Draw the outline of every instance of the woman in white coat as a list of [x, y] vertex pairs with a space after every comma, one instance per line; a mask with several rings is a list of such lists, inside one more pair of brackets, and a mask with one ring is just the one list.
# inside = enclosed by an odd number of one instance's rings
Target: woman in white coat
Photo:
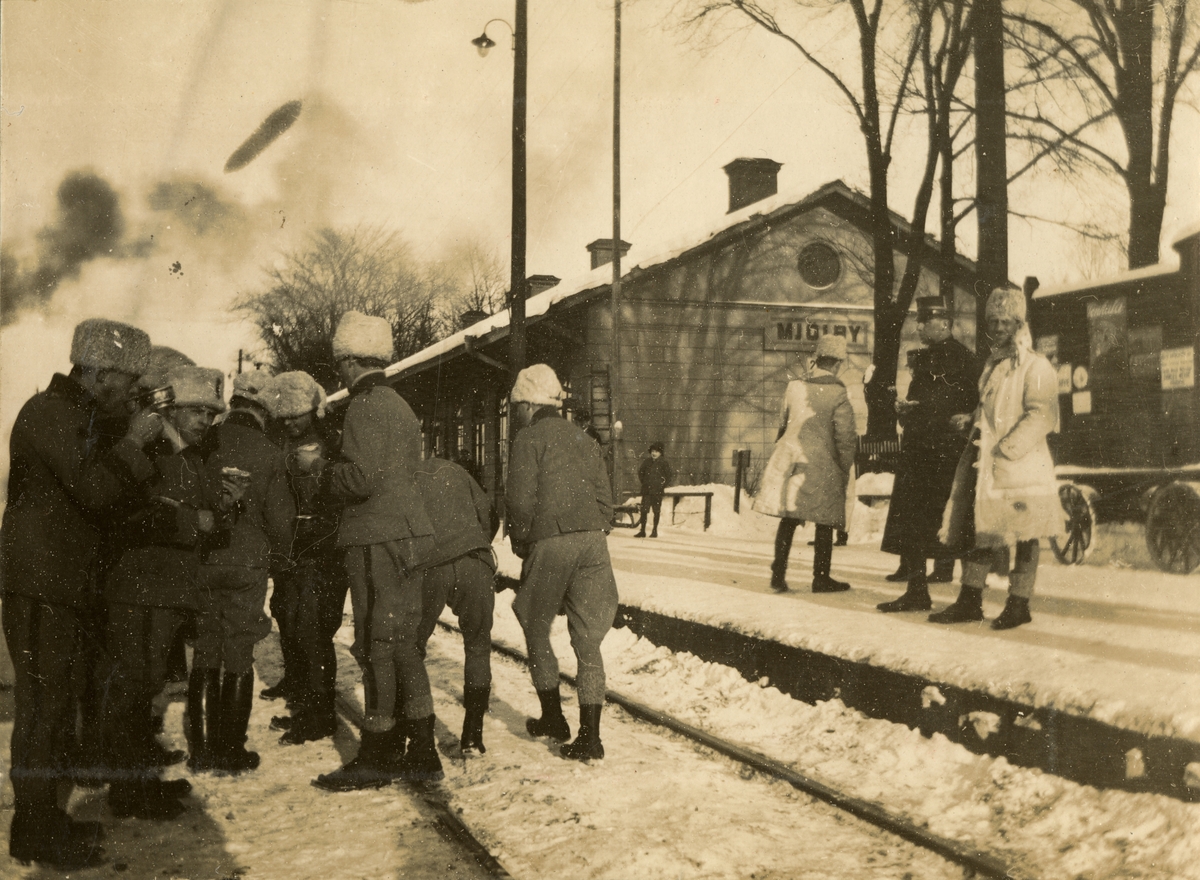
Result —
[[1047, 435], [1058, 429], [1058, 390], [1055, 370], [1046, 358], [1034, 351], [1026, 322], [1026, 303], [1022, 291], [999, 287], [990, 294], [986, 309], [987, 332], [994, 346], [980, 378], [980, 404], [973, 418], [977, 436], [977, 470], [969, 466], [976, 449], [969, 447], [960, 466], [943, 521], [942, 540], [953, 546], [967, 537], [973, 520], [974, 548], [963, 559], [962, 587], [956, 602], [928, 618], [937, 624], [983, 620], [982, 598], [986, 576], [999, 553], [1007, 559], [1010, 545], [1017, 548], [1006, 606], [991, 627], [1002, 631], [1030, 622], [1029, 601], [1034, 591], [1041, 539], [1061, 532], [1062, 516]]
[[812, 591], [818, 593], [848, 591], [850, 584], [830, 578], [834, 529], [845, 529], [847, 485], [854, 460], [857, 436], [855, 418], [845, 387], [835, 374], [846, 357], [845, 337], [825, 335], [818, 341], [815, 367], [805, 379], [789, 382], [782, 407], [783, 429], [767, 465], [754, 507], [757, 512], [781, 518], [775, 541], [775, 557], [772, 567], [771, 588], [778, 593], [789, 590], [784, 579], [795, 529], [807, 520], [816, 523]]

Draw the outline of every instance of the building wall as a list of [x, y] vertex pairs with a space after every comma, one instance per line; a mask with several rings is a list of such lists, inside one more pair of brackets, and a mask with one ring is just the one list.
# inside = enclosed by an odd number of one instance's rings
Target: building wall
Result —
[[[859, 433], [866, 431], [866, 409], [861, 380], [870, 363], [873, 340], [873, 304], [871, 242], [862, 231], [820, 207], [725, 248], [699, 253], [626, 281], [622, 285], [621, 370], [617, 415], [625, 427], [616, 447], [618, 491], [637, 494], [636, 465], [652, 441], [663, 441], [680, 483], [734, 482], [733, 452], [740, 447], [752, 450], [751, 476], [761, 470], [772, 449], [779, 424], [779, 407], [788, 381], [804, 376], [818, 335], [833, 332], [848, 336], [849, 360], [842, 374], [859, 422]], [[610, 362], [611, 314], [607, 299], [587, 305], [586, 346], [571, 371], [580, 375]], [[841, 272], [835, 283], [818, 290], [806, 283], [796, 265], [802, 250], [816, 241], [832, 246], [841, 257]], [[974, 347], [974, 297], [965, 289], [957, 293], [956, 337]], [[899, 394], [907, 388], [906, 351], [919, 345], [914, 313], [904, 327]], [[937, 295], [937, 276], [924, 271], [918, 295]]]

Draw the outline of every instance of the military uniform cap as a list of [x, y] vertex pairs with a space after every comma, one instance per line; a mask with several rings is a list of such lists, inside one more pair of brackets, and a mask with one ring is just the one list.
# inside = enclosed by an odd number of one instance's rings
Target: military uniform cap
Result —
[[918, 323], [935, 318], [951, 318], [951, 307], [943, 296], [919, 297], [916, 301], [918, 313]]
[[149, 335], [134, 326], [104, 318], [91, 318], [80, 322], [75, 328], [71, 348], [71, 363], [84, 367], [117, 371], [136, 376], [142, 375], [147, 368], [151, 346]]

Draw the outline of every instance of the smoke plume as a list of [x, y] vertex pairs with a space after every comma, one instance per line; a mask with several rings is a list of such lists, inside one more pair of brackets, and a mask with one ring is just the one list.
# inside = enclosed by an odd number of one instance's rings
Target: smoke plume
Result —
[[57, 218], [39, 232], [36, 265], [32, 270], [23, 272], [16, 257], [6, 249], [0, 277], [0, 316], [5, 324], [10, 323], [22, 308], [41, 305], [48, 301], [63, 280], [77, 277], [83, 263], [118, 247], [125, 225], [117, 193], [106, 181], [92, 172], [76, 171], [66, 176], [57, 189]]

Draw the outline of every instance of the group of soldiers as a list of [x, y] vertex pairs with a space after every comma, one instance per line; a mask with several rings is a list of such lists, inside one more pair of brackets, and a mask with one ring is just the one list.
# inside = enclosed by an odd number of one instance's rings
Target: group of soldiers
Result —
[[[11, 776], [16, 801], [9, 842], [12, 858], [70, 870], [104, 863], [102, 826], [73, 819], [63, 807], [70, 784], [106, 785], [112, 815], [164, 821], [181, 815], [191, 782], [163, 777], [162, 768], [186, 759], [192, 773], [242, 774], [258, 768], [260, 756], [245, 747], [254, 694], [253, 647], [271, 631], [265, 600], [279, 628], [285, 676], [260, 696], [286, 700], [292, 712], [271, 719], [286, 746], [327, 738], [337, 730], [335, 637], [349, 590], [354, 621], [353, 655], [362, 670], [365, 700], [359, 752], [345, 765], [312, 781], [319, 788], [336, 792], [442, 779], [432, 696], [424, 661], [427, 641], [446, 605], [457, 615], [464, 639], [462, 754], [484, 753], [483, 725], [491, 694], [490, 639], [495, 597], [495, 505], [469, 472], [457, 463], [425, 457], [420, 422], [383, 372], [393, 358], [393, 331], [387, 320], [347, 311], [332, 338], [333, 363], [349, 397], [338, 432], [330, 427], [324, 389], [308, 373], [237, 373], [226, 405], [223, 372], [196, 365], [178, 350], [153, 345], [139, 328], [107, 319], [88, 319], [74, 329], [70, 369], [25, 403], [13, 428], [7, 504], [0, 533], [3, 629], [16, 674]], [[605, 541], [613, 513], [607, 475], [596, 441], [559, 415], [564, 392], [552, 368], [538, 363], [520, 373], [511, 394], [513, 424], [522, 429], [513, 444], [506, 498], [512, 546], [525, 563], [514, 609], [524, 630], [542, 715], [527, 722], [529, 735], [559, 740], [564, 758], [603, 758], [599, 727], [605, 680], [599, 647], [615, 616], [618, 596]], [[168, 680], [170, 659], [185, 635], [193, 646], [187, 693], [187, 754], [162, 747], [153, 701]], [[558, 613], [566, 613], [579, 671], [580, 728], [573, 743], [562, 708], [550, 628]]]
[[[918, 331], [924, 347], [910, 353], [911, 380], [905, 397], [894, 405], [904, 434], [881, 549], [900, 556], [900, 567], [887, 580], [907, 582], [904, 595], [876, 606], [883, 613], [930, 611], [929, 583], [951, 581], [955, 559], [963, 559], [961, 590], [954, 604], [929, 615], [930, 622], [945, 624], [982, 621], [982, 596], [990, 570], [1009, 572], [1011, 548], [1016, 552], [1005, 608], [990, 626], [1002, 631], [1031, 622], [1029, 601], [1034, 593], [1040, 541], [1059, 532], [1061, 517], [1047, 435], [1058, 429], [1057, 378], [1047, 359], [1034, 350], [1026, 319], [1026, 302], [1022, 291], [997, 287], [988, 298], [984, 315], [991, 351], [983, 361], [952, 336], [953, 305], [942, 297], [918, 298]], [[825, 336], [818, 341], [813, 367], [805, 378], [789, 383], [782, 410], [783, 426], [764, 475], [755, 509], [779, 518], [770, 586], [777, 592], [787, 592], [786, 573], [794, 530], [806, 520], [816, 523], [813, 593], [829, 593], [849, 590], [851, 584], [831, 578], [832, 531], [845, 527], [849, 475], [854, 466], [857, 435], [854, 413], [838, 373], [847, 356], [843, 337]]]

